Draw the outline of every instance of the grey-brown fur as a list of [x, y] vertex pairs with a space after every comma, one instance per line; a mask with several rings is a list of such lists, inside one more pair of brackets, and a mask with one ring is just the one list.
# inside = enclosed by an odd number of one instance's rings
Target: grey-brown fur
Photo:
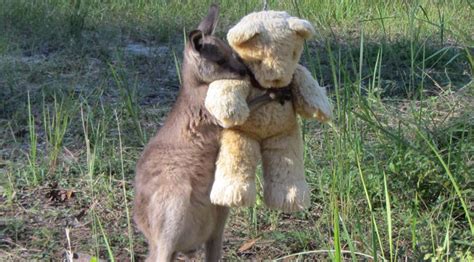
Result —
[[137, 164], [135, 184], [134, 219], [138, 227], [147, 238], [149, 245], [149, 256], [146, 261], [172, 261], [178, 252], [186, 253], [195, 250], [205, 243], [207, 261], [216, 261], [221, 257], [222, 235], [228, 213], [228, 208], [212, 205], [209, 198], [210, 190], [214, 179], [215, 163], [219, 147], [218, 143], [221, 129], [204, 107], [204, 100], [210, 82], [217, 79], [243, 79], [246, 70], [226, 43], [212, 35], [217, 22], [218, 8], [211, 5], [208, 15], [200, 24], [197, 30], [190, 32], [185, 50], [182, 71], [183, 84], [179, 92], [177, 100], [164, 124], [155, 137], [150, 140]]

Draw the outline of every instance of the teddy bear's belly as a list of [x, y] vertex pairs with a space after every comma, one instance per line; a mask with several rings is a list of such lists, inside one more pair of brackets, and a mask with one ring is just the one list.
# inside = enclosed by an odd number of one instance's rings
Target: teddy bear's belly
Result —
[[263, 139], [287, 132], [293, 130], [298, 121], [291, 101], [286, 101], [283, 105], [275, 100], [263, 106], [252, 112], [246, 122], [240, 126], [234, 128], [243, 131], [253, 136], [258, 139]]

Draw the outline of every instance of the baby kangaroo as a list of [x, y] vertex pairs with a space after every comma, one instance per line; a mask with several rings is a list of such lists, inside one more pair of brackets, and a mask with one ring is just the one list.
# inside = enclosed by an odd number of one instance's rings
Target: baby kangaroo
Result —
[[137, 164], [135, 184], [134, 220], [149, 242], [149, 255], [146, 261], [172, 261], [178, 252], [186, 253], [194, 251], [205, 243], [206, 261], [218, 261], [221, 255], [223, 231], [228, 213], [228, 208], [211, 204], [209, 196], [214, 177], [216, 159], [218, 151], [218, 143], [221, 129], [213, 118], [203, 106], [209, 83], [219, 79], [241, 79], [246, 77], [246, 68], [226, 43], [213, 35], [218, 16], [218, 7], [212, 4], [207, 15], [199, 25], [197, 30], [190, 32], [184, 54], [182, 69], [182, 84], [176, 101], [164, 124], [156, 135], [150, 140]]

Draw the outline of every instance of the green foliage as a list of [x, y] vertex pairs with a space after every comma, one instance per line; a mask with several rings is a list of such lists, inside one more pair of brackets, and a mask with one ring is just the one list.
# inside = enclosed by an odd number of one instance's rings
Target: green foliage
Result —
[[[323, 125], [304, 120], [305, 162], [308, 181], [312, 188], [312, 208], [294, 215], [266, 209], [260, 194], [254, 207], [234, 210], [228, 225], [225, 246], [225, 259], [248, 259], [361, 260], [472, 260], [474, 234], [473, 230], [474, 170], [472, 155], [474, 151], [474, 101], [472, 39], [472, 8], [467, 1], [356, 1], [301, 0], [297, 1], [268, 1], [270, 9], [281, 9], [311, 20], [317, 29], [316, 39], [307, 42], [303, 62], [323, 86], [329, 90], [336, 116], [332, 123]], [[71, 227], [72, 251], [89, 253], [93, 259], [142, 260], [146, 252], [144, 238], [133, 229], [130, 210], [133, 191], [134, 167], [144, 145], [161, 124], [175, 99], [178, 90], [183, 33], [193, 28], [206, 11], [211, 1], [40, 0], [0, 0], [0, 154], [0, 173], [5, 174], [0, 189], [1, 234], [6, 237], [6, 260], [59, 260], [65, 247], [64, 226]], [[261, 9], [262, 1], [221, 1], [220, 36], [244, 14]], [[75, 194], [63, 202], [45, 197], [53, 182]], [[148, 48], [146, 54], [135, 54], [127, 49], [131, 43]], [[238, 252], [239, 247], [248, 239], [258, 239], [249, 250]], [[257, 185], [263, 184], [260, 172]]]

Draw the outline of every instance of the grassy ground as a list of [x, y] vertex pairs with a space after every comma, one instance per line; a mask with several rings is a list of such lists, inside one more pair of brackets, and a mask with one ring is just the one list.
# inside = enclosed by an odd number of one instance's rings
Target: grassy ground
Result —
[[[473, 5], [468, 1], [301, 1], [269, 1], [270, 8], [284, 10], [311, 20], [317, 29], [317, 37], [309, 42], [302, 61], [330, 92], [337, 116], [333, 124], [322, 126], [314, 122], [304, 122], [307, 178], [313, 188], [312, 207], [307, 211], [290, 215], [268, 210], [259, 201], [254, 208], [233, 210], [226, 232], [225, 259], [278, 259], [293, 254], [289, 259], [360, 260], [473, 260], [474, 236], [474, 139], [473, 36]], [[130, 218], [134, 165], [146, 141], [156, 132], [174, 100], [179, 86], [177, 72], [183, 44], [183, 31], [190, 30], [205, 13], [210, 1], [42, 0], [0, 0], [0, 218], [0, 259], [10, 261], [35, 260], [60, 260], [66, 251], [117, 261], [142, 260], [147, 252], [143, 237], [134, 228]], [[248, 12], [261, 9], [261, 1], [222, 1], [219, 34], [223, 36], [229, 27]]]

